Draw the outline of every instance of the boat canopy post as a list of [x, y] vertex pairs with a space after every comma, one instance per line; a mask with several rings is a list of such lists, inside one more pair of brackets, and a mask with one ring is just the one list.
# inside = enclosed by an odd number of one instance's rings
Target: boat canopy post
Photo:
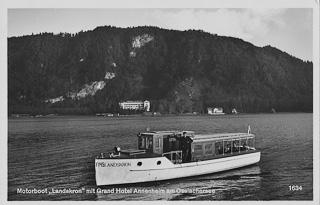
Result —
[[232, 155], [233, 151], [233, 139], [231, 139], [231, 144], [230, 146], [231, 152], [230, 152]]
[[[246, 139], [246, 148], [248, 145], [248, 136]], [[248, 151], [247, 147], [246, 150], [247, 151]]]
[[223, 144], [222, 147], [223, 153], [222, 153], [224, 156], [224, 148], [225, 150], [224, 145], [224, 140], [222, 140]]

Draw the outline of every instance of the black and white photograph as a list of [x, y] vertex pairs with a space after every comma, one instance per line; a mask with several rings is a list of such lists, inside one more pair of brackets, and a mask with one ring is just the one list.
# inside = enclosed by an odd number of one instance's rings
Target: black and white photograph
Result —
[[141, 202], [156, 201], [173, 203], [177, 201], [218, 202], [282, 203], [319, 204], [319, 0], [271, 1], [189, 1], [146, 1], [58, 1], [29, 1], [15, 0], [2, 2], [1, 13], [1, 43], [2, 87], [6, 89], [1, 104], [3, 135], [1, 140], [4, 165], [1, 170], [2, 176], [3, 200], [8, 203], [13, 202], [90, 201], [137, 201]]

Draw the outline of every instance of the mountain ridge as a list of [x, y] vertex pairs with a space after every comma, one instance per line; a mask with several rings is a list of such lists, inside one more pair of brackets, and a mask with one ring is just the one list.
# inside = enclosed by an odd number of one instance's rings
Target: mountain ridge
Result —
[[[117, 103], [124, 100], [151, 100], [151, 110], [167, 113], [205, 112], [207, 107], [223, 107], [228, 114], [234, 108], [243, 112], [268, 112], [272, 109], [291, 112], [312, 111], [313, 99], [312, 62], [301, 60], [271, 46], [257, 47], [250, 43], [237, 38], [220, 36], [197, 30], [180, 31], [149, 27], [119, 28], [104, 25], [93, 30], [74, 34], [62, 33], [58, 34], [48, 33], [19, 37], [8, 38], [8, 113], [45, 112], [60, 112], [69, 108], [74, 112], [80, 114], [91, 114], [97, 112], [109, 112], [114, 113], [121, 112]], [[76, 93], [82, 90], [85, 84], [89, 85], [95, 82], [105, 81], [105, 86], [94, 94], [81, 99], [75, 100], [67, 96], [67, 93]], [[57, 98], [63, 95], [65, 100], [54, 103], [46, 103], [45, 100]], [[106, 73], [113, 74], [111, 79], [106, 79]]]

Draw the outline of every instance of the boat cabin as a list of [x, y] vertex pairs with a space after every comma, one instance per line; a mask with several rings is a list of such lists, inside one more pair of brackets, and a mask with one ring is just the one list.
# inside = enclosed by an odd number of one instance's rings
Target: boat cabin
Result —
[[180, 150], [180, 143], [178, 139], [182, 136], [183, 132], [186, 132], [188, 137], [189, 135], [192, 139], [194, 136], [195, 132], [191, 131], [153, 131], [155, 132], [139, 133], [138, 136], [138, 149], [141, 150], [146, 150], [146, 152], [151, 152], [157, 154], [162, 154], [168, 152], [179, 150]]
[[182, 163], [182, 153], [181, 146], [179, 138], [183, 137], [182, 136], [183, 132], [186, 132], [187, 134], [193, 141], [191, 144], [190, 151], [191, 155], [189, 158], [190, 161], [198, 161], [210, 159], [214, 158], [225, 157], [231, 155], [242, 154], [249, 151], [255, 150], [255, 136], [250, 133], [229, 133], [221, 134], [199, 135], [195, 135], [195, 132], [191, 131], [157, 131], [153, 132], [139, 133], [138, 136], [138, 150], [145, 150], [146, 153], [152, 153], [161, 155], [165, 156], [169, 159], [174, 163]]
[[255, 151], [255, 137], [253, 134], [241, 133], [226, 133], [224, 134], [198, 135], [196, 135], [191, 146], [192, 161], [196, 161], [210, 159], [219, 157], [223, 157], [231, 155], [236, 155], [245, 153], [249, 151]]

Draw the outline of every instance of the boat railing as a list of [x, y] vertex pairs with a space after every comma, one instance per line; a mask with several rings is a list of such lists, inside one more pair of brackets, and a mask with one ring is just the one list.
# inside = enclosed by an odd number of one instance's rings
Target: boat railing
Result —
[[146, 150], [142, 150], [130, 149], [126, 149], [128, 150], [123, 150], [120, 152], [131, 155], [145, 154], [146, 152]]
[[164, 153], [161, 155], [166, 157], [174, 164], [178, 164], [182, 163], [182, 151], [180, 150], [175, 150], [177, 151], [172, 151]]
[[257, 150], [254, 148], [256, 147], [250, 146], [244, 145], [246, 146], [233, 146], [233, 147], [226, 150], [227, 149], [219, 150], [219, 154], [225, 155], [236, 154], [252, 151], [253, 151]]
[[249, 150], [256, 150], [255, 147], [250, 146], [246, 146], [246, 149]]

